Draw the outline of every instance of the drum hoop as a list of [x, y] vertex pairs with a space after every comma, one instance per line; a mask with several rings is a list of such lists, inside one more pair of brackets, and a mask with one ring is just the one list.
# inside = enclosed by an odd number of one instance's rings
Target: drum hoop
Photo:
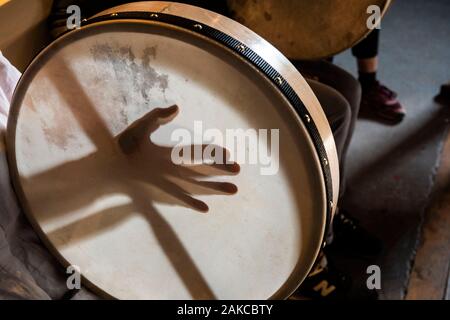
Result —
[[[327, 153], [322, 139], [313, 118], [304, 104], [292, 87], [278, 71], [259, 55], [240, 41], [221, 31], [197, 21], [171, 14], [156, 12], [129, 11], [97, 16], [81, 21], [81, 28], [99, 23], [117, 20], [129, 22], [133, 20], [167, 24], [187, 30], [208, 38], [224, 46], [249, 63], [266, 77], [290, 104], [301, 120], [308, 133], [318, 157], [322, 171], [326, 200], [326, 221], [323, 239], [325, 239], [330, 227], [334, 207], [333, 202], [333, 192], [332, 177]], [[15, 147], [15, 135], [18, 113], [8, 119], [6, 142], [6, 146], [9, 152], [7, 156], [14, 188], [18, 194], [19, 199], [26, 199], [18, 179], [19, 175], [16, 165], [10, 166], [16, 164]], [[56, 258], [61, 261], [64, 266], [70, 264], [65, 259], [48, 240], [35, 219], [31, 217], [30, 222], [34, 229], [38, 231], [40, 238], [48, 248], [52, 248], [52, 252], [56, 253]], [[115, 298], [81, 275], [84, 283], [88, 288], [108, 298]], [[48, 48], [44, 47], [32, 60], [19, 81], [21, 84], [29, 72], [28, 68]], [[280, 290], [268, 299], [278, 299], [287, 293]], [[28, 217], [31, 211], [26, 200], [21, 206], [25, 206], [24, 210]], [[77, 30], [69, 30], [60, 35], [59, 39]], [[316, 261], [320, 252], [317, 251]], [[316, 265], [315, 260], [310, 266]], [[14, 99], [17, 92], [15, 92], [13, 98]]]

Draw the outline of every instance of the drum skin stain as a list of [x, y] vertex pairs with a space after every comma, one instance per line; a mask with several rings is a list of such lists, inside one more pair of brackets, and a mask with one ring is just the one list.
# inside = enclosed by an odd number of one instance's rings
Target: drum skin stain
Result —
[[[57, 128], [53, 127], [43, 124], [42, 129], [47, 140], [49, 144], [51, 144], [63, 150], [67, 150], [69, 145], [69, 141], [76, 139], [74, 135], [68, 132], [67, 128], [62, 125], [57, 125]], [[63, 117], [59, 117], [61, 119], [54, 122], [60, 121], [61, 124], [67, 123]]]
[[[97, 44], [90, 49], [94, 60], [106, 62], [112, 64], [115, 76], [118, 81], [122, 82], [131, 78], [133, 85], [133, 89], [137, 91], [144, 99], [148, 104], [150, 101], [150, 90], [156, 87], [160, 89], [164, 93], [168, 86], [168, 75], [158, 73], [151, 65], [152, 59], [156, 57], [157, 47], [148, 47], [144, 49], [140, 58], [137, 58], [131, 47], [127, 47], [113, 46], [109, 44]], [[123, 102], [127, 105], [129, 92], [123, 92]]]
[[[42, 125], [42, 130], [48, 143], [55, 146], [63, 150], [67, 150], [69, 146], [69, 141], [75, 141], [75, 135], [72, 133], [74, 128], [72, 126], [66, 119], [66, 113], [62, 112], [54, 112], [46, 108], [42, 109], [36, 108], [35, 104], [32, 97], [29, 94], [25, 99], [25, 104], [27, 105], [31, 112], [38, 114]], [[38, 100], [45, 99], [46, 91], [36, 91], [32, 93]], [[25, 133], [24, 137], [27, 144], [31, 144], [30, 137], [31, 133]]]
[[146, 46], [142, 49], [138, 51], [130, 45], [116, 44], [112, 42], [104, 43], [99, 42], [93, 45], [90, 49], [90, 53], [95, 63], [104, 66], [106, 72], [103, 75], [103, 86], [109, 86], [108, 80], [104, 77], [112, 77], [115, 93], [113, 93], [114, 104], [121, 105], [119, 114], [109, 116], [116, 118], [111, 121], [111, 126], [119, 128], [129, 124], [130, 120], [130, 116], [127, 106], [131, 106], [139, 115], [149, 111], [149, 106], [153, 106], [152, 98], [152, 94], [157, 95], [158, 94], [155, 90], [160, 91], [164, 96], [169, 84], [169, 79], [167, 74], [159, 73], [152, 65], [152, 61], [156, 58], [157, 52], [157, 46]]
[[[112, 43], [97, 43], [90, 48], [90, 53], [95, 63], [102, 65], [105, 71], [105, 74], [91, 74], [92, 83], [96, 84], [98, 88], [105, 89], [112, 84], [115, 86], [115, 95], [113, 104], [118, 104], [124, 106], [131, 106], [139, 113], [146, 113], [151, 105], [151, 96], [152, 92], [156, 94], [154, 90], [159, 90], [164, 94], [168, 87], [169, 83], [168, 75], [159, 73], [155, 69], [152, 65], [152, 61], [156, 58], [157, 52], [157, 46], [146, 46], [139, 54], [130, 46], [125, 46]], [[46, 138], [50, 145], [54, 145], [59, 149], [65, 150], [74, 142], [75, 138], [72, 133], [75, 129], [69, 125], [64, 112], [55, 112], [44, 117], [42, 129]], [[112, 126], [120, 128], [130, 123], [130, 115], [126, 112], [127, 108], [119, 108], [119, 112], [110, 114]], [[36, 95], [41, 96], [46, 94], [37, 91]], [[112, 76], [114, 81], [110, 82], [107, 78]], [[35, 110], [33, 103], [29, 103], [30, 107]]]

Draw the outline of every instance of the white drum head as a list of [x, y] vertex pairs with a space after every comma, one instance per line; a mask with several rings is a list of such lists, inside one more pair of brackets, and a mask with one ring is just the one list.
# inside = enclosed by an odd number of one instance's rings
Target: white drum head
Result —
[[[20, 199], [30, 219], [50, 248], [64, 264], [78, 266], [87, 284], [110, 297], [128, 299], [261, 299], [286, 297], [295, 290], [310, 269], [323, 239], [327, 207], [324, 177], [318, 153], [298, 114], [273, 82], [243, 58], [217, 42], [191, 31], [164, 23], [128, 20], [96, 23], [65, 35], [41, 53], [25, 73], [16, 92], [8, 128], [8, 144], [14, 181]], [[260, 174], [267, 164], [240, 161], [240, 173], [216, 172], [186, 177], [184, 171], [173, 170], [163, 152], [176, 144], [170, 137], [176, 129], [185, 129], [199, 140], [198, 120], [202, 123], [202, 130], [215, 129], [225, 135], [226, 129], [279, 129], [279, 160], [272, 158], [279, 171], [271, 175]], [[156, 108], [164, 108], [177, 104], [180, 112], [173, 120], [157, 129], [147, 141], [152, 152], [138, 153], [139, 160], [131, 161], [110, 145], [133, 122]], [[237, 186], [237, 194], [225, 194], [197, 181], [226, 182]], [[210, 208], [206, 214], [200, 211], [190, 199], [202, 200]], [[250, 144], [268, 153], [268, 142]], [[229, 148], [229, 140], [220, 145]], [[255, 151], [248, 147], [246, 156]]]

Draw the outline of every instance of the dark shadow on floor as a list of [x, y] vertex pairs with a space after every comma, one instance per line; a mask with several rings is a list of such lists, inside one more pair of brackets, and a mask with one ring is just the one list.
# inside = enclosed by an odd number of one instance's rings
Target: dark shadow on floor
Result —
[[[441, 144], [449, 127], [450, 109], [443, 107], [426, 123], [422, 126], [412, 135], [400, 143], [392, 146], [368, 165], [356, 172], [351, 178], [343, 207], [356, 216], [368, 230], [380, 237], [384, 245], [384, 249], [381, 256], [373, 258], [355, 258], [347, 254], [335, 253], [331, 258], [340, 269], [351, 273], [354, 280], [355, 287], [352, 293], [352, 298], [358, 299], [357, 292], [366, 291], [367, 267], [372, 264], [380, 266], [382, 273], [382, 287], [391, 295], [404, 296], [419, 236], [424, 212], [427, 202], [416, 198], [409, 198], [409, 188], [415, 185], [413, 181], [415, 177], [414, 171], [424, 169], [419, 167], [403, 168], [411, 173], [407, 176], [403, 175], [401, 170], [397, 174], [390, 171], [403, 161], [408, 166], [406, 159], [422, 152], [427, 152], [426, 148]], [[434, 178], [437, 161], [434, 168], [424, 168], [430, 170], [429, 180]], [[423, 198], [428, 198], [431, 190], [424, 190]], [[379, 203], [385, 201], [391, 205], [384, 206]], [[397, 203], [390, 201], [393, 197], [397, 199]], [[372, 208], [376, 202], [379, 208]], [[380, 297], [385, 297], [382, 289]], [[364, 187], [363, 192], [358, 188]]]

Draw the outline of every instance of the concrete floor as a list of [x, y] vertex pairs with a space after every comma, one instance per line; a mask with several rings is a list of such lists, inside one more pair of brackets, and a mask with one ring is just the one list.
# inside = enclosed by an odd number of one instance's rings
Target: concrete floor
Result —
[[[360, 260], [349, 258], [339, 258], [337, 264], [351, 271], [357, 283], [363, 286], [367, 277], [365, 271], [368, 265], [375, 263], [381, 267], [382, 277], [381, 299], [404, 299], [406, 292], [417, 246], [419, 242], [424, 214], [428, 205], [450, 117], [449, 109], [433, 102], [433, 98], [439, 91], [440, 86], [450, 80], [450, 0], [396, 0], [382, 23], [379, 78], [389, 87], [398, 92], [401, 100], [409, 113], [404, 122], [396, 126], [388, 126], [367, 120], [359, 120], [349, 154], [349, 184], [344, 205], [350, 212], [360, 219], [367, 228], [381, 237], [385, 244], [385, 250], [382, 256], [374, 261]], [[356, 74], [355, 60], [348, 51], [336, 57], [335, 63]]]
[[438, 172], [437, 173], [430, 204], [426, 212], [420, 242], [415, 259], [410, 279], [406, 297], [407, 300], [428, 299], [440, 300], [443, 299], [450, 300], [450, 294], [449, 282], [450, 254], [450, 161], [450, 134], [448, 134], [445, 143]]

